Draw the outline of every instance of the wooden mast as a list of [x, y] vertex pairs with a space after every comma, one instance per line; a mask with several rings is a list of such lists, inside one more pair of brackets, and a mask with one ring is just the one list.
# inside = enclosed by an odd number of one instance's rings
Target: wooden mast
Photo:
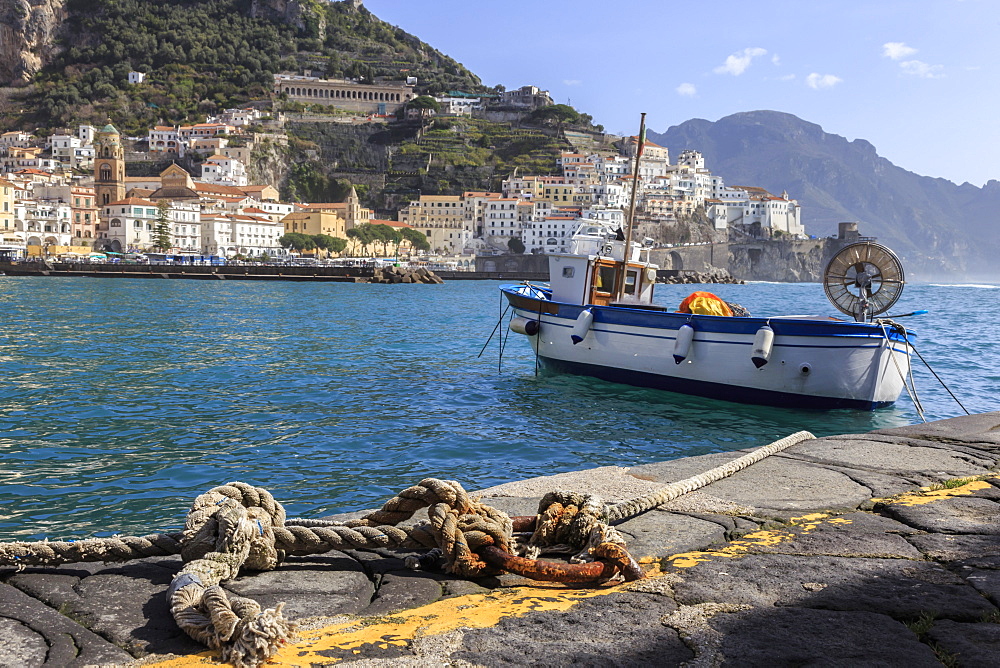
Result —
[[645, 122], [646, 112], [641, 113], [640, 131], [638, 135], [630, 203], [626, 228], [625, 249], [622, 262], [622, 270], [616, 281], [615, 301], [621, 300], [624, 294], [625, 282], [628, 263], [631, 253], [631, 247], [633, 226], [636, 203], [640, 161], [645, 141]]

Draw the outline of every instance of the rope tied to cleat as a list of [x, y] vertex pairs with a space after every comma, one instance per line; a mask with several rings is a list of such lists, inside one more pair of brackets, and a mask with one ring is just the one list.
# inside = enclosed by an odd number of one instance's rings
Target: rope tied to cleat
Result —
[[[167, 593], [172, 616], [180, 628], [196, 641], [220, 653], [222, 659], [239, 668], [260, 666], [294, 635], [297, 626], [282, 615], [282, 603], [265, 610], [254, 600], [228, 593], [222, 585], [242, 572], [274, 570], [290, 555], [321, 554], [332, 550], [388, 548], [430, 550], [414, 567], [441, 560], [445, 571], [466, 578], [509, 571], [532, 579], [571, 583], [603, 583], [614, 579], [635, 580], [644, 577], [640, 567], [627, 551], [625, 540], [611, 524], [627, 519], [739, 470], [763, 458], [814, 436], [803, 430], [714, 469], [626, 503], [607, 507], [597, 496], [568, 492], [551, 492], [542, 499], [537, 516], [512, 517], [471, 497], [458, 482], [429, 478], [398, 493], [377, 510], [347, 522], [287, 519], [282, 505], [267, 490], [237, 481], [214, 488], [195, 498], [181, 533], [62, 541], [0, 543], [0, 567], [27, 567], [98, 561], [121, 562], [139, 558], [180, 554], [185, 565], [173, 579]], [[538, 560], [539, 553], [556, 551], [577, 551], [570, 564]], [[410, 526], [397, 526], [425, 507], [429, 518]]]

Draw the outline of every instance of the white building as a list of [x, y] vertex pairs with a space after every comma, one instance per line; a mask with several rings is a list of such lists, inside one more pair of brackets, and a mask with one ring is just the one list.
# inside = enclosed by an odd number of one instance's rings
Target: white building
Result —
[[259, 257], [266, 254], [272, 257], [288, 254], [281, 246], [278, 240], [284, 233], [283, 223], [273, 221], [267, 217], [241, 214], [216, 213], [202, 215], [203, 254], [230, 257], [238, 254], [251, 257]]
[[148, 131], [148, 151], [151, 153], [175, 153], [180, 157], [184, 157], [186, 146], [186, 142], [182, 141], [177, 128], [170, 126], [155, 126]]
[[450, 97], [444, 96], [433, 98], [441, 104], [440, 114], [456, 115], [461, 116], [470, 116], [473, 111], [482, 109], [481, 98]]
[[[104, 248], [115, 252], [151, 250], [156, 242], [159, 212], [157, 203], [140, 198], [132, 197], [103, 206], [102, 219], [108, 226], [97, 233]], [[166, 213], [172, 248], [167, 252], [200, 252], [202, 245], [201, 236], [200, 205], [196, 202], [171, 201]]]
[[136, 71], [130, 71], [128, 74], [128, 83], [134, 85], [143, 83], [145, 77], [145, 73], [140, 72]]
[[23, 241], [25, 245], [46, 247], [51, 246], [69, 246], [72, 239], [71, 208], [69, 204], [52, 200], [23, 199], [14, 203], [14, 235]]
[[198, 203], [192, 202], [172, 201], [168, 213], [172, 246], [170, 252], [191, 253], [201, 253], [203, 245], [202, 241], [200, 216], [201, 208]]
[[743, 199], [715, 200], [706, 203], [706, 213], [717, 229], [737, 226], [755, 236], [771, 237], [777, 233], [803, 237], [805, 233], [801, 220], [801, 207], [785, 193], [778, 197], [761, 188], [751, 187], [733, 187], [733, 191], [744, 191]]
[[570, 249], [570, 242], [573, 234], [580, 222], [580, 217], [574, 214], [554, 212], [529, 223], [524, 228], [523, 239], [526, 249], [530, 252], [557, 253], [568, 253]]
[[203, 214], [201, 219], [202, 227], [202, 245], [203, 255], [230, 257], [236, 254], [236, 247], [233, 237], [233, 223], [227, 214]]
[[83, 124], [77, 128], [77, 136], [81, 141], [83, 146], [87, 146], [92, 145], [96, 136], [97, 130], [93, 125]]
[[236, 127], [243, 127], [253, 124], [261, 119], [263, 114], [260, 110], [253, 108], [240, 109], [234, 108], [232, 109], [226, 109], [221, 115], [219, 119], [224, 123]]
[[201, 180], [205, 182], [240, 187], [248, 185], [249, 181], [244, 164], [238, 160], [218, 154], [208, 157], [202, 165], [202, 171]]
[[240, 214], [232, 214], [229, 216], [232, 223], [232, 236], [235, 243], [236, 253], [246, 256], [257, 257], [264, 255], [274, 256], [285, 253], [278, 240], [284, 233], [284, 225], [280, 222], [276, 222], [265, 216]]
[[518, 204], [520, 200], [516, 198], [495, 198], [484, 204], [483, 209], [483, 237], [501, 237], [504, 244], [506, 238], [515, 237], [521, 238], [522, 223], [519, 219], [518, 212]]

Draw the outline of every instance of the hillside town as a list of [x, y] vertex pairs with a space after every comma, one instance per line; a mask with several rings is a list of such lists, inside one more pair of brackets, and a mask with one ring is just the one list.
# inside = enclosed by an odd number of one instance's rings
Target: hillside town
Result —
[[[636, 233], [659, 245], [685, 242], [677, 221], [699, 218], [720, 239], [736, 234], [751, 238], [804, 237], [800, 207], [786, 192], [778, 196], [753, 186], [727, 186], [721, 177], [710, 172], [698, 150], [684, 150], [672, 161], [667, 148], [633, 137], [616, 138], [613, 151], [565, 151], [557, 158], [558, 174], [510, 174], [499, 183], [499, 191], [452, 194], [416, 194], [396, 210], [377, 214], [362, 205], [353, 186], [344, 202], [283, 202], [276, 184], [251, 183], [248, 167], [255, 147], [263, 140], [286, 141], [280, 123], [258, 108], [228, 109], [200, 124], [150, 127], [145, 137], [124, 138], [112, 123], [59, 130], [46, 138], [17, 130], [0, 135], [0, 257], [7, 259], [36, 258], [101, 259], [110, 254], [157, 252], [178, 256], [272, 261], [289, 259], [294, 253], [285, 235], [324, 235], [348, 241], [341, 255], [370, 255], [349, 231], [367, 224], [414, 230], [427, 239], [425, 254], [454, 261], [455, 267], [471, 267], [474, 256], [504, 253], [564, 253], [581, 220], [598, 220], [622, 227], [631, 202], [636, 151], [640, 152], [635, 212]], [[508, 117], [553, 105], [547, 92], [528, 85], [489, 99], [455, 92], [435, 98], [433, 108], [415, 104], [414, 80], [370, 83], [319, 78], [307, 75], [275, 74], [275, 99], [322, 104], [338, 110], [337, 122], [389, 123], [430, 114], [443, 117], [490, 114], [501, 108]], [[201, 174], [193, 174], [174, 162], [156, 176], [130, 176], [125, 163], [182, 159], [196, 153]], [[383, 248], [384, 253], [418, 252], [398, 243]], [[134, 72], [133, 84], [142, 85], [142, 73]]]

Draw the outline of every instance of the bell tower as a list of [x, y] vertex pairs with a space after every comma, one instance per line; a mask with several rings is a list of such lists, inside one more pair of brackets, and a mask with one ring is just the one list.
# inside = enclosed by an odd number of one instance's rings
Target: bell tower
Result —
[[346, 229], [351, 229], [356, 227], [365, 221], [361, 220], [360, 203], [355, 187], [352, 185], [346, 201], [346, 216], [345, 214]]
[[125, 157], [120, 134], [109, 120], [105, 127], [97, 132], [94, 144], [95, 149], [94, 170], [94, 183], [97, 207], [102, 207], [108, 204], [125, 198]]

